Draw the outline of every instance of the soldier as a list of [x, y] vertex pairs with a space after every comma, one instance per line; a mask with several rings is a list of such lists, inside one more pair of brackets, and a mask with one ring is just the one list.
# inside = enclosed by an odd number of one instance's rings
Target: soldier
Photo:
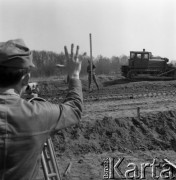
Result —
[[96, 85], [98, 90], [99, 90], [99, 86], [96, 79], [96, 76], [95, 71], [96, 67], [92, 62], [92, 78], [91, 75], [91, 63], [89, 59], [88, 62], [87, 70], [88, 76], [88, 82], [89, 92], [93, 91], [91, 89], [91, 81], [93, 78], [93, 82], [94, 81]]
[[71, 55], [68, 54], [66, 46], [65, 49], [65, 54], [67, 61], [67, 69], [69, 76], [69, 91], [63, 104], [53, 104], [46, 101], [39, 101], [35, 99], [30, 102], [20, 97], [23, 90], [28, 84], [30, 78], [31, 68], [34, 67], [32, 60], [31, 52], [25, 44], [23, 40], [18, 39], [0, 43], [0, 180], [32, 180], [36, 178], [41, 157], [42, 150], [46, 141], [50, 136], [50, 135], [59, 130], [70, 126], [76, 123], [78, 123], [81, 118], [83, 97], [82, 96], [82, 90], [81, 83], [79, 79], [79, 75], [81, 68], [81, 62], [78, 58], [78, 47], [75, 57], [73, 53], [73, 44], [71, 50]]

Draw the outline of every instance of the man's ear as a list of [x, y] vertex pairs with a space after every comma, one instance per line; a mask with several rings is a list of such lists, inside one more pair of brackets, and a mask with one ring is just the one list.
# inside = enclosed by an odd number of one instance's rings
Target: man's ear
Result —
[[27, 86], [29, 82], [30, 77], [30, 73], [25, 74], [22, 78], [21, 81], [22, 86]]

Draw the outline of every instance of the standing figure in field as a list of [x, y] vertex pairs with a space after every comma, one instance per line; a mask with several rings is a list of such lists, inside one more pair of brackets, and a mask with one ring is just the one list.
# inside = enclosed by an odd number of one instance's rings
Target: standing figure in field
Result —
[[88, 82], [89, 92], [92, 91], [91, 88], [91, 82], [93, 78], [93, 82], [94, 81], [96, 85], [98, 90], [99, 90], [99, 86], [96, 79], [96, 76], [95, 71], [96, 67], [92, 62], [92, 79], [91, 76], [91, 62], [89, 59], [88, 62], [87, 70], [88, 76]]

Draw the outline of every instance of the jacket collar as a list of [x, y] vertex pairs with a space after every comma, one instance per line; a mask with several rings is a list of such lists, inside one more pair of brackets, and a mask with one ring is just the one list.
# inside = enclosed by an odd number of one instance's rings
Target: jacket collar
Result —
[[21, 96], [15, 91], [17, 90], [13, 89], [0, 88], [0, 94], [7, 95], [15, 95], [19, 97]]

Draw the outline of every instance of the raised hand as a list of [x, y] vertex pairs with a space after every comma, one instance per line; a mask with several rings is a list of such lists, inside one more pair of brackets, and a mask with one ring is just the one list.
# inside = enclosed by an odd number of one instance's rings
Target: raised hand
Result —
[[78, 57], [79, 50], [79, 46], [77, 46], [75, 55], [73, 52], [74, 46], [74, 44], [72, 44], [71, 47], [71, 54], [69, 55], [66, 45], [64, 48], [65, 51], [66, 65], [57, 64], [55, 65], [59, 68], [64, 68], [62, 67], [66, 68], [69, 78], [74, 78], [79, 79], [79, 75], [81, 70], [81, 63], [82, 63], [80, 59]]

